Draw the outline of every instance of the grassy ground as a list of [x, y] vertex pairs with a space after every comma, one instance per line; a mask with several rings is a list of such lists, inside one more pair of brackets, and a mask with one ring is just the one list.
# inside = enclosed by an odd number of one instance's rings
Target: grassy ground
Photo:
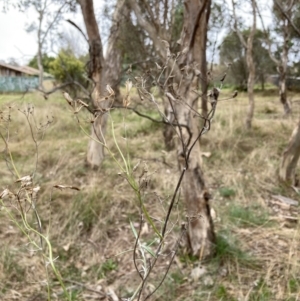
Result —
[[[292, 130], [299, 119], [299, 103], [293, 101], [293, 115], [289, 118], [282, 118], [282, 109], [275, 92], [256, 93], [256, 104], [255, 117], [252, 131], [244, 130], [244, 121], [247, 108], [246, 94], [239, 95], [236, 100], [220, 102], [211, 130], [201, 139], [203, 153], [210, 153], [209, 157], [203, 156], [203, 167], [208, 188], [213, 195], [212, 206], [216, 212], [215, 225], [217, 236], [216, 257], [209, 261], [199, 263], [179, 252], [163, 285], [151, 300], [242, 300], [256, 301], [278, 300], [300, 300], [300, 229], [298, 221], [299, 212], [297, 207], [282, 206], [271, 197], [280, 194], [299, 201], [299, 196], [293, 189], [278, 184], [277, 171], [281, 156]], [[130, 297], [139, 282], [132, 260], [132, 250], [135, 240], [130, 225], [130, 220], [136, 228], [139, 222], [139, 209], [135, 195], [125, 180], [118, 175], [120, 171], [112, 159], [107, 156], [100, 170], [91, 170], [84, 164], [88, 139], [80, 130], [66, 103], [59, 94], [51, 96], [46, 102], [39, 94], [28, 94], [23, 97], [19, 95], [0, 95], [1, 115], [11, 115], [9, 146], [20, 176], [30, 174], [35, 168], [35, 148], [25, 116], [19, 111], [28, 108], [28, 102], [34, 106], [36, 124], [39, 128], [51, 122], [41, 141], [42, 130], [37, 134], [40, 140], [38, 164], [34, 182], [41, 186], [37, 206], [46, 233], [52, 243], [55, 261], [68, 289], [72, 292], [72, 300], [110, 300], [102, 294], [114, 292], [119, 297]], [[143, 170], [147, 169], [148, 185], [145, 194], [145, 203], [151, 215], [159, 222], [163, 217], [179, 174], [177, 168], [175, 152], [165, 152], [161, 127], [130, 112], [113, 111], [112, 116], [118, 144], [130, 158], [132, 166], [141, 161], [135, 175], [138, 180]], [[0, 213], [0, 300], [46, 300], [46, 276], [43, 259], [9, 218], [2, 207]], [[1, 187], [16, 190], [19, 186], [10, 172], [11, 164], [7, 163], [2, 142], [0, 167]], [[169, 236], [170, 250], [175, 242], [184, 216], [184, 208], [179, 201], [173, 215], [174, 230]], [[53, 300], [63, 300], [62, 290], [51, 271], [50, 274]], [[167, 264], [162, 262], [149, 282], [149, 288], [155, 284]], [[112, 138], [111, 124], [109, 123], [107, 138], [111, 150], [117, 157], [117, 148]], [[53, 190], [53, 186], [59, 184], [80, 187], [81, 191], [67, 190]], [[145, 243], [151, 244], [153, 239], [150, 229], [145, 226], [142, 238]], [[14, 209], [15, 203], [5, 203], [16, 218], [20, 217]], [[28, 220], [34, 225], [35, 218], [28, 211]], [[5, 123], [1, 122], [1, 133], [5, 135]], [[89, 132], [89, 122], [82, 124]], [[292, 100], [299, 100], [300, 95], [294, 95]], [[224, 91], [223, 96], [230, 95], [230, 91]], [[151, 117], [159, 116], [150, 110]], [[126, 126], [127, 139], [123, 138]]]

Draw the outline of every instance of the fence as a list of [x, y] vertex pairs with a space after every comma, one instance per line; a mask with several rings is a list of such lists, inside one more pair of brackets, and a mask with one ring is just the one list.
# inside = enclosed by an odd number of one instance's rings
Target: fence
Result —
[[39, 82], [39, 81], [38, 77], [28, 77], [16, 76], [12, 76], [10, 77], [0, 77], [0, 92], [26, 92], [26, 91], [38, 88]]

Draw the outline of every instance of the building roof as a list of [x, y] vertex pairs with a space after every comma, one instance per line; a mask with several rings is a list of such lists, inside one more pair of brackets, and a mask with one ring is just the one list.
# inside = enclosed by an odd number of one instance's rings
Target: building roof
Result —
[[[34, 76], [38, 76], [39, 74], [39, 70], [28, 66], [16, 66], [4, 63], [0, 61], [0, 67], [3, 67], [9, 69], [25, 74]], [[44, 72], [44, 76], [47, 77], [54, 77], [51, 74]]]

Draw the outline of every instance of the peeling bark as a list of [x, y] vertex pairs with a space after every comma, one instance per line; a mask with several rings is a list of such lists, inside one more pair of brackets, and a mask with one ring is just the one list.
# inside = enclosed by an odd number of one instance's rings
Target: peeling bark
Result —
[[[167, 62], [169, 67], [173, 70], [173, 79], [174, 87], [179, 93], [173, 97], [180, 98], [178, 102], [173, 102], [173, 109], [167, 109], [167, 117], [170, 110], [174, 116], [174, 120], [183, 125], [182, 127], [176, 127], [177, 133], [180, 138], [176, 137], [176, 142], [178, 154], [178, 164], [181, 171], [186, 170], [181, 186], [183, 191], [185, 207], [187, 211], [188, 227], [187, 240], [189, 253], [202, 258], [213, 255], [215, 237], [213, 224], [210, 213], [209, 195], [206, 190], [204, 178], [201, 166], [201, 161], [200, 144], [196, 141], [199, 134], [199, 127], [201, 120], [195, 117], [193, 112], [197, 111], [199, 107], [198, 100], [195, 96], [194, 89], [198, 89], [201, 82], [199, 75], [191, 74], [191, 76], [187, 75], [183, 80], [180, 69], [186, 66], [199, 69], [205, 79], [206, 76], [206, 55], [207, 24], [209, 16], [211, 3], [211, 0], [184, 0], [185, 11], [184, 18], [184, 23], [180, 40], [182, 49], [188, 49], [178, 64], [172, 61], [172, 57], [166, 58], [166, 53], [164, 45], [159, 38], [158, 34], [162, 30], [157, 30], [155, 25], [142, 18], [142, 14], [136, 0], [129, 0], [130, 5], [135, 13], [137, 21], [142, 28], [146, 31], [152, 40], [156, 50], [162, 61]], [[190, 155], [188, 162], [184, 159], [189, 149], [192, 145], [191, 141], [195, 142]], [[202, 107], [205, 111], [206, 100], [206, 93], [203, 98]], [[202, 80], [203, 88], [206, 92], [206, 80]]]
[[[175, 146], [174, 133], [174, 128], [168, 125], [164, 125], [163, 134], [164, 138], [164, 142], [166, 150], [169, 151], [174, 150]], [[174, 118], [174, 114], [172, 108], [167, 100], [165, 100], [164, 103], [164, 112], [167, 119], [169, 123], [173, 123], [175, 122]]]
[[[213, 224], [210, 212], [209, 195], [206, 190], [204, 177], [201, 165], [201, 160], [200, 143], [196, 143], [193, 148], [188, 162], [188, 167], [183, 180], [182, 186], [188, 221], [188, 234], [189, 249], [190, 253], [201, 258], [207, 257], [212, 255], [214, 250], [215, 237]], [[185, 13], [182, 39], [184, 47], [190, 46], [190, 50], [187, 56], [185, 64], [190, 65], [196, 63], [201, 69], [201, 75], [203, 71], [206, 79], [206, 54], [207, 24], [209, 16], [211, 2], [207, 1], [187, 0], [185, 2]], [[176, 105], [176, 112], [179, 124], [189, 125], [190, 133], [188, 133], [186, 129], [182, 128], [182, 137], [184, 142], [191, 141], [195, 141], [199, 132], [199, 119], [193, 117], [193, 112], [188, 108], [191, 107], [196, 111], [198, 110], [198, 104], [192, 91], [194, 89], [198, 89], [199, 83], [198, 79], [194, 78], [191, 85], [183, 88], [180, 94], [182, 100], [189, 104], [180, 103]], [[182, 147], [182, 143], [178, 143], [178, 162], [181, 169], [186, 167], [181, 154], [185, 151]], [[203, 91], [207, 91], [207, 83], [205, 79], [201, 82], [201, 78], [200, 80]], [[206, 92], [205, 96], [202, 100], [202, 109], [206, 107]], [[184, 145], [188, 148], [192, 145]]]
[[[182, 185], [184, 200], [187, 213], [188, 227], [187, 237], [188, 245], [188, 249], [191, 254], [200, 258], [210, 257], [214, 251], [215, 236], [214, 232], [214, 228], [210, 212], [209, 195], [206, 190], [205, 181], [201, 165], [201, 156], [200, 143], [195, 143], [188, 162], [188, 166], [183, 179]], [[195, 141], [199, 132], [199, 119], [193, 117], [193, 112], [186, 106], [180, 104], [176, 106], [176, 113], [178, 117], [178, 123], [188, 125], [190, 133], [184, 128], [181, 129], [183, 141], [187, 144], [187, 141]], [[182, 156], [183, 149], [181, 143], [178, 143], [178, 159], [180, 170], [186, 167], [186, 163]], [[198, 109], [197, 102], [194, 102], [194, 97], [192, 93], [188, 92], [185, 99], [187, 104], [193, 107], [194, 111]], [[192, 145], [186, 145], [188, 149]]]

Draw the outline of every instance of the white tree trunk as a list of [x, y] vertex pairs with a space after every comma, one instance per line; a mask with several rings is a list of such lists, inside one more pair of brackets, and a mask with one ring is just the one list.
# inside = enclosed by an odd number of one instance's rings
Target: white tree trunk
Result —
[[[95, 16], [93, 4], [93, 0], [80, 0], [79, 3], [81, 7], [83, 17], [85, 24], [86, 29], [89, 40], [89, 51], [90, 55], [89, 68], [89, 76], [92, 80], [94, 84], [94, 89], [92, 95], [92, 99], [95, 107], [97, 108], [99, 105], [101, 97], [101, 93], [103, 93], [104, 87], [103, 80], [104, 66], [104, 62], [102, 44], [98, 26]], [[104, 142], [101, 133], [105, 133], [106, 125], [106, 119], [98, 117], [95, 122], [92, 126], [91, 131], [91, 138], [88, 146], [87, 157], [87, 162], [91, 167], [95, 168], [100, 166], [103, 160], [104, 156], [104, 148], [102, 144], [100, 144]], [[98, 139], [101, 143], [97, 143]]]
[[[204, 177], [201, 165], [201, 158], [200, 143], [195, 143], [192, 150], [188, 163], [188, 167], [184, 176], [182, 186], [188, 221], [188, 246], [191, 253], [200, 258], [211, 256], [214, 250], [215, 237], [214, 228], [210, 212], [209, 195], [206, 190]], [[185, 63], [188, 65], [195, 63], [200, 67], [202, 72], [206, 72], [206, 67], [204, 67], [204, 60], [206, 66], [206, 47], [207, 23], [209, 18], [211, 2], [206, 0], [199, 1], [197, 0], [185, 0], [185, 12], [183, 29], [182, 34], [183, 48], [190, 47]], [[190, 132], [189, 134], [186, 128], [182, 128], [183, 140], [186, 144], [189, 139], [192, 142], [186, 148], [190, 148], [192, 143], [196, 140], [200, 130], [199, 127], [200, 120], [194, 116], [193, 112], [198, 111], [199, 106], [192, 91], [199, 88], [199, 80], [194, 78], [192, 86], [183, 87], [182, 91], [180, 95], [183, 101], [176, 104], [176, 113], [180, 124], [188, 125]], [[182, 157], [184, 150], [180, 141], [177, 146], [178, 150], [178, 161], [181, 169], [187, 167]], [[206, 101], [206, 96], [201, 103], [203, 114], [207, 114]], [[202, 81], [201, 86], [206, 92], [206, 81]]]
[[[89, 76], [93, 81], [95, 86], [92, 95], [95, 108], [106, 109], [110, 102], [100, 100], [104, 93], [104, 88], [107, 84], [115, 88], [117, 96], [118, 94], [118, 85], [121, 72], [121, 55], [117, 45], [119, 36], [122, 17], [128, 15], [128, 10], [126, 14], [125, 0], [118, 0], [112, 22], [113, 23], [108, 44], [106, 60], [104, 60], [101, 38], [95, 17], [93, 4], [93, 0], [79, 0], [89, 40], [90, 48]], [[104, 136], [106, 132], [107, 118], [107, 112], [98, 117], [92, 126], [91, 133], [91, 138], [89, 142], [87, 156], [87, 162], [94, 168], [100, 166], [104, 158]]]

